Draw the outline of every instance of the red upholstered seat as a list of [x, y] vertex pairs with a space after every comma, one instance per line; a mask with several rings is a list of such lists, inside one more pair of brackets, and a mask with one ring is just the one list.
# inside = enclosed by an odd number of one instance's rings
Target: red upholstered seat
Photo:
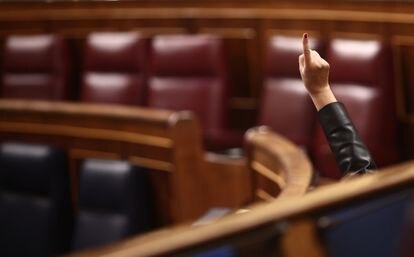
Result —
[[227, 71], [224, 61], [223, 44], [220, 38], [209, 35], [165, 35], [153, 37], [151, 52], [151, 63], [148, 93], [148, 105], [152, 107], [176, 110], [190, 110], [195, 112], [201, 123], [207, 149], [216, 150], [241, 145], [242, 138], [240, 133], [231, 133], [227, 128], [228, 96]]
[[[265, 58], [265, 70], [264, 79], [258, 123], [261, 125], [267, 125], [279, 133], [285, 136], [297, 144], [303, 146], [309, 151], [312, 140], [311, 140], [315, 117], [315, 113], [313, 105], [305, 89], [301, 80], [298, 65], [298, 58], [302, 51], [302, 42], [300, 37], [291, 37], [278, 35], [271, 38], [268, 42]], [[320, 43], [316, 40], [312, 39], [310, 43], [312, 48], [318, 50], [320, 49]]]
[[42, 99], [51, 100], [61, 100], [66, 98], [68, 94], [68, 62], [67, 49], [65, 43], [61, 37], [54, 35], [39, 35], [21, 36], [15, 35], [6, 38], [3, 55], [2, 89], [1, 93], [3, 97], [10, 98]]
[[[396, 123], [395, 108], [390, 49], [379, 41], [371, 40], [360, 41], [356, 40], [335, 39], [331, 41], [328, 48], [327, 59], [331, 66], [330, 79], [333, 90], [339, 101], [344, 103], [355, 125], [374, 158], [378, 166], [388, 165], [398, 161], [398, 153], [396, 145], [396, 134], [395, 127]], [[313, 151], [316, 167], [323, 175], [335, 178], [341, 177], [321, 128], [317, 125], [313, 146]]]
[[84, 69], [82, 81], [81, 100], [89, 102], [98, 102], [143, 105], [145, 98], [146, 75], [145, 68], [146, 64], [147, 40], [139, 36], [139, 34], [134, 32], [101, 32], [90, 34], [87, 39], [84, 51]]

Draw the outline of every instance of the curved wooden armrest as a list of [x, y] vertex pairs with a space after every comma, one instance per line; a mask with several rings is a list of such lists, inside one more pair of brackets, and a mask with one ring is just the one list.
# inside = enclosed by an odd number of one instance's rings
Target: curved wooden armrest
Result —
[[307, 192], [311, 182], [313, 170], [311, 163], [305, 153], [298, 147], [285, 138], [272, 131], [267, 127], [262, 126], [250, 129], [245, 135], [246, 147], [246, 152], [248, 160], [248, 165], [251, 170], [254, 183], [253, 187], [256, 198], [263, 200], [270, 200], [281, 197], [302, 195]]

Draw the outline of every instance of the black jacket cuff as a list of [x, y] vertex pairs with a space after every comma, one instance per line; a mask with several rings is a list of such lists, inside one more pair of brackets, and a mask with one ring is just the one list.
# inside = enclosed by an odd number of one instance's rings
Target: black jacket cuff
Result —
[[327, 135], [328, 135], [338, 127], [341, 127], [350, 123], [351, 123], [351, 121], [345, 108], [343, 104], [339, 102], [334, 102], [324, 106], [323, 108], [319, 110], [319, 117], [321, 125], [326, 134]]

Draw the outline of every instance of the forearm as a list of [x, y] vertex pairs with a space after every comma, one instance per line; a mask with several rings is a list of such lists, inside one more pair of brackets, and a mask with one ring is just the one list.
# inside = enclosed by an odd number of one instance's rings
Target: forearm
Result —
[[337, 102], [337, 100], [332, 91], [329, 85], [324, 86], [326, 87], [322, 87], [322, 89], [312, 93], [310, 92], [309, 94], [315, 106], [318, 111], [328, 104], [335, 102]]

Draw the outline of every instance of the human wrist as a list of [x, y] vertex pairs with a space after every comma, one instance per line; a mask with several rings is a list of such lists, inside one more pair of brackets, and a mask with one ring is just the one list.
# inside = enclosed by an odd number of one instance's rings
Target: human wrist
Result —
[[333, 102], [337, 102], [337, 100], [332, 91], [329, 85], [328, 85], [326, 86], [325, 86], [320, 90], [313, 92], [309, 92], [309, 94], [315, 106], [318, 111], [328, 104], [332, 103]]

